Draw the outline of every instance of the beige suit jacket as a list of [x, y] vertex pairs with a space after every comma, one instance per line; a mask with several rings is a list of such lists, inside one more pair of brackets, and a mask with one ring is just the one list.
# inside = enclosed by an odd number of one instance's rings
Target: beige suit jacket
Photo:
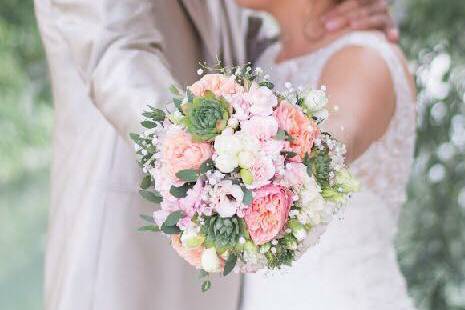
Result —
[[[198, 61], [213, 59], [221, 54], [227, 64], [244, 61], [244, 52], [241, 22], [231, 0], [211, 0], [211, 15], [207, 9], [206, 0], [35, 0], [35, 9], [49, 65], [55, 105], [55, 118], [51, 201], [46, 260], [45, 309], [50, 310], [175, 310], [236, 309], [239, 301], [240, 279], [238, 275], [215, 280], [211, 291], [202, 295], [197, 273], [171, 250], [168, 240], [155, 234], [136, 232], [142, 223], [138, 214], [151, 214], [155, 206], [142, 201], [137, 192], [140, 174], [127, 134], [139, 131], [140, 115], [147, 104], [163, 105], [167, 98], [167, 88], [175, 82], [185, 86], [195, 80]], [[216, 23], [209, 16], [216, 16]]]

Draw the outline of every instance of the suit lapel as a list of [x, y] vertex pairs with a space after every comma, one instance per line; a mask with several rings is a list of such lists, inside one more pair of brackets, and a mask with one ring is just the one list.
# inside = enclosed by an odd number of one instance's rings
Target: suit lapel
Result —
[[185, 9], [189, 16], [193, 24], [197, 30], [205, 46], [211, 60], [215, 59], [219, 55], [220, 45], [219, 38], [217, 35], [218, 33], [215, 28], [208, 8], [207, 0], [180, 0], [181, 3]]

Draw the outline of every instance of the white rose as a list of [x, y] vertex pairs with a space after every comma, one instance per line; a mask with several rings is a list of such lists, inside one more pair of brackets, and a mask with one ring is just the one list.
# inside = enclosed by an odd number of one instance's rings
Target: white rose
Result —
[[216, 253], [216, 249], [214, 247], [212, 248], [205, 249], [202, 253], [201, 258], [201, 265], [202, 269], [209, 273], [221, 272], [221, 265], [220, 260], [217, 255]]
[[320, 89], [321, 90], [311, 90], [305, 97], [304, 103], [308, 110], [312, 113], [322, 110], [327, 104], [328, 103], [328, 99], [325, 91]]
[[223, 173], [231, 173], [238, 165], [237, 157], [233, 155], [225, 154], [221, 154], [215, 158], [215, 166]]

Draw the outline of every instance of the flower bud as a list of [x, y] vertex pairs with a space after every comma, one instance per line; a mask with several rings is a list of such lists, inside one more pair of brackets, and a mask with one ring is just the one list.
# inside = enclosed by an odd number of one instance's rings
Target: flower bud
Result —
[[307, 234], [307, 233], [303, 224], [301, 224], [298, 220], [292, 219], [288, 222], [289, 229], [290, 228], [292, 231], [292, 233], [297, 240], [300, 241], [304, 240], [306, 238]]
[[253, 180], [253, 176], [249, 169], [241, 169], [240, 172], [241, 177], [244, 183], [244, 184], [248, 185], [252, 184]]
[[214, 248], [215, 247], [206, 249], [202, 252], [201, 259], [201, 265], [202, 269], [209, 273], [213, 273], [220, 272], [221, 270], [221, 263], [216, 253], [216, 249]]

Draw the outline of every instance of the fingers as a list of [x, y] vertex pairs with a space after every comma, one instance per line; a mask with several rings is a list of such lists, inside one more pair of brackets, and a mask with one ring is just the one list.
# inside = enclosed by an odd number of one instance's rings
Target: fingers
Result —
[[322, 18], [323, 22], [328, 31], [337, 31], [349, 27], [355, 30], [379, 30], [384, 31], [388, 39], [393, 42], [397, 42], [399, 38], [399, 33], [389, 12], [388, 4], [386, 0], [348, 0], [336, 7]]

